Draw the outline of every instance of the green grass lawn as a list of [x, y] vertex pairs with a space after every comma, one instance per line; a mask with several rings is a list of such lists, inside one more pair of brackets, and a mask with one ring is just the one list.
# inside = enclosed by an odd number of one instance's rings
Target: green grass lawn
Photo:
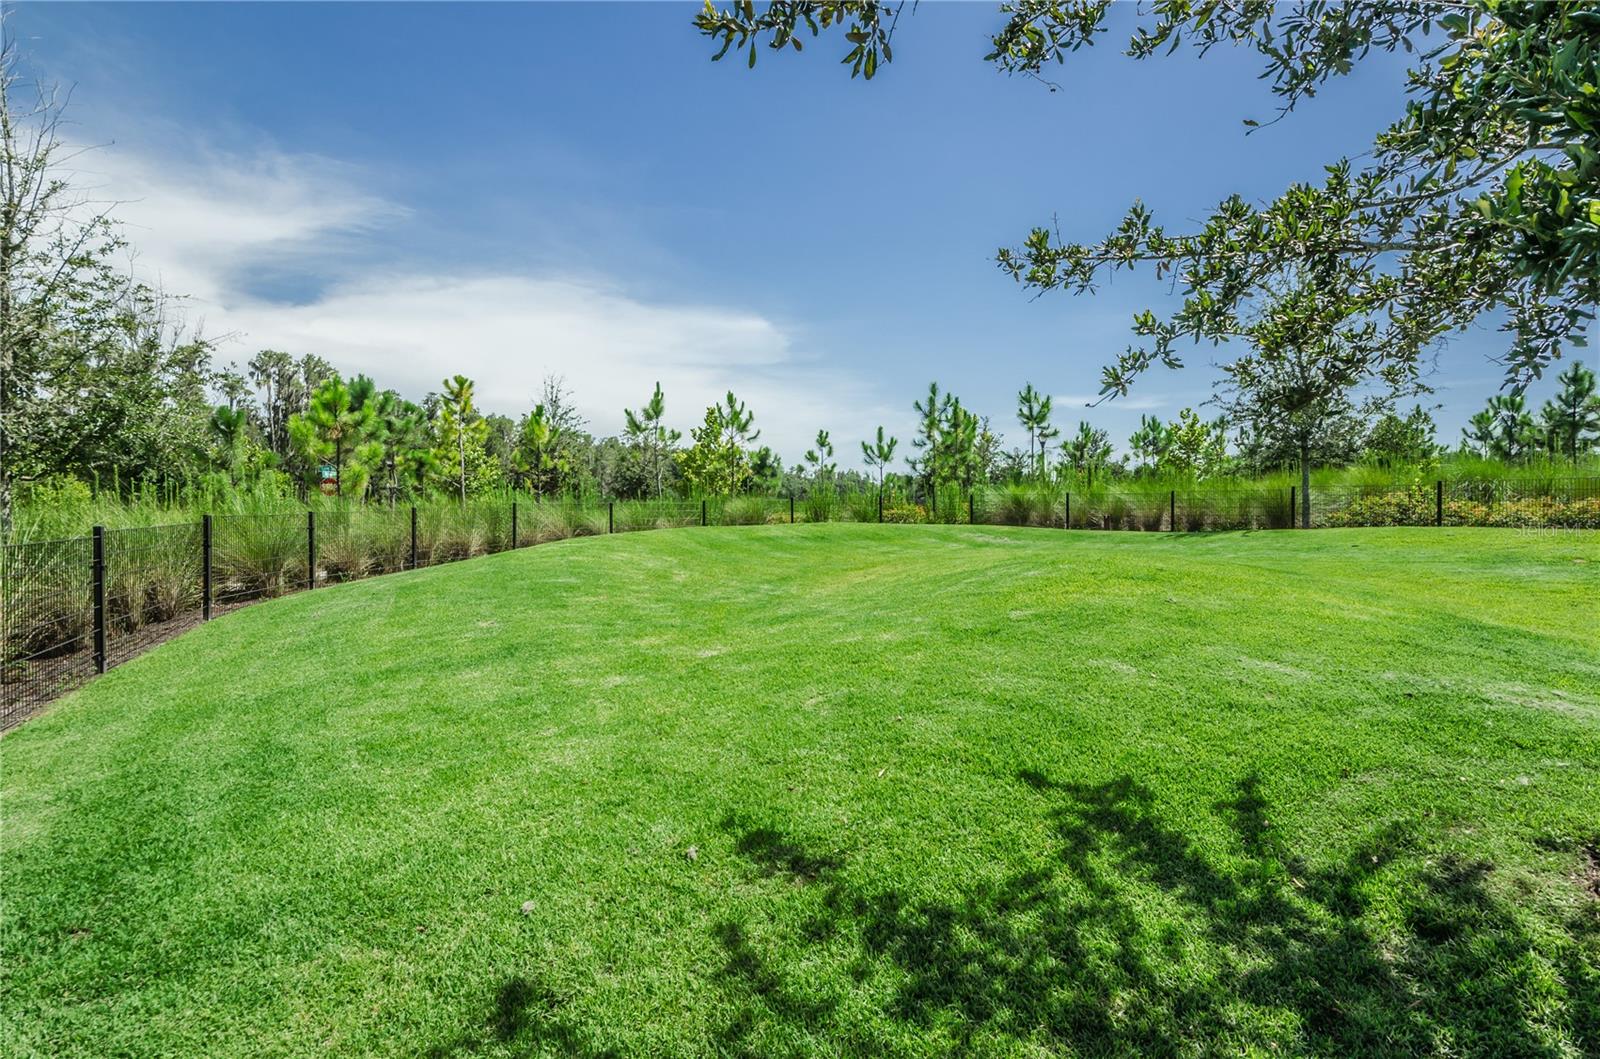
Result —
[[1236, 1054], [1565, 1056], [1600, 1054], [1600, 538], [1432, 528], [1179, 536], [985, 528], [824, 525], [682, 530], [581, 539], [293, 596], [231, 614], [121, 667], [0, 740], [3, 793], [2, 1053], [51, 1056], [972, 1055]]

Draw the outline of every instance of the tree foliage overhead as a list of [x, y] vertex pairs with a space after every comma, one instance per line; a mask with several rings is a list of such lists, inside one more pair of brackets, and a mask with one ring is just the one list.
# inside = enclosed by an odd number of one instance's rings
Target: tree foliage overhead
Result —
[[[1280, 117], [1373, 53], [1402, 51], [1412, 56], [1404, 105], [1362, 160], [1331, 159], [1320, 183], [1295, 184], [1262, 205], [1232, 195], [1195, 229], [1171, 232], [1136, 201], [1114, 232], [1092, 243], [1066, 239], [1052, 227], [1038, 226], [1019, 246], [998, 251], [1000, 267], [1032, 291], [1091, 291], [1113, 272], [1145, 263], [1183, 292], [1182, 307], [1164, 319], [1145, 311], [1134, 322], [1144, 345], [1131, 347], [1102, 373], [1102, 395], [1121, 395], [1153, 364], [1180, 367], [1179, 343], [1236, 338], [1266, 279], [1290, 268], [1337, 285], [1340, 317], [1371, 322], [1394, 360], [1416, 359], [1430, 343], [1496, 309], [1505, 311], [1507, 381], [1516, 388], [1539, 376], [1567, 344], [1580, 345], [1600, 294], [1600, 12], [1579, 3], [1377, 1], [1370, 3], [1157, 0], [1141, 10], [1125, 51], [1141, 60], [1188, 45], [1202, 55], [1223, 44], [1252, 49], [1264, 60], [1263, 78], [1280, 101]], [[798, 44], [800, 34], [848, 26], [846, 60], [870, 78], [891, 57], [889, 43], [901, 4], [865, 3], [773, 3], [759, 12], [747, 1], [720, 12], [709, 5], [695, 20], [700, 31], [730, 47], [747, 47], [752, 66], [760, 39], [775, 49]], [[1000, 6], [1004, 19], [986, 59], [1004, 71], [1037, 77], [1106, 31], [1106, 0], [1020, 0]]]

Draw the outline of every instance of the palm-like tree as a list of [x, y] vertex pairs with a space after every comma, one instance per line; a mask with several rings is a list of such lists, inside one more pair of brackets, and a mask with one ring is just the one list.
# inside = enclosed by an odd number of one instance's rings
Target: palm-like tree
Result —
[[295, 378], [295, 362], [288, 353], [269, 349], [259, 351], [247, 364], [248, 375], [253, 384], [263, 392], [267, 434], [267, 448], [278, 456], [286, 455], [286, 443], [285, 386], [293, 386]]
[[249, 424], [249, 414], [247, 408], [222, 405], [214, 409], [208, 425], [213, 438], [217, 441], [223, 463], [229, 474], [230, 484], [237, 485], [237, 470], [244, 461]]

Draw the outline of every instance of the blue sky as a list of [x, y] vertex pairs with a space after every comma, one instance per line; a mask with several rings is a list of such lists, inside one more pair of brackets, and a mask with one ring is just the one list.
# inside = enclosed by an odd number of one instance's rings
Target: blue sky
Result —
[[[1400, 106], [1401, 65], [1378, 58], [1278, 125], [1247, 136], [1240, 119], [1275, 113], [1251, 52], [1133, 62], [1114, 33], [1058, 70], [1059, 92], [997, 73], [981, 59], [999, 17], [993, 5], [925, 3], [899, 23], [894, 60], [870, 83], [849, 79], [832, 38], [794, 53], [718, 63], [691, 26], [692, 5], [576, 5], [18, 5], [10, 29], [39, 73], [74, 85], [74, 135], [103, 146], [80, 159], [81, 179], [118, 202], [140, 270], [186, 301], [188, 322], [219, 339], [225, 360], [268, 346], [321, 354], [417, 397], [456, 370], [474, 376], [491, 411], [525, 411], [546, 372], [565, 374], [594, 430], [611, 433], [660, 378], [675, 426], [689, 428], [713, 396], [730, 386], [750, 401], [766, 439], [793, 463], [819, 427], [830, 428], [843, 456], [879, 422], [904, 438], [912, 431], [911, 401], [936, 378], [1020, 446], [1014, 395], [1025, 381], [1056, 395], [1060, 426], [1086, 417], [1123, 442], [1144, 411], [1170, 418], [1208, 396], [1216, 350], [1194, 348], [1185, 372], [1152, 372], [1129, 399], [1088, 410], [1102, 364], [1127, 344], [1132, 313], [1172, 302], [1149, 273], [1125, 274], [1094, 296], [1029, 298], [993, 266], [993, 251], [1054, 218], [1068, 237], [1097, 238], [1139, 197], [1177, 228], [1234, 191], [1260, 200], [1344, 153], [1360, 153]], [[1445, 441], [1499, 384], [1501, 336], [1487, 324], [1441, 350], [1435, 399]]]

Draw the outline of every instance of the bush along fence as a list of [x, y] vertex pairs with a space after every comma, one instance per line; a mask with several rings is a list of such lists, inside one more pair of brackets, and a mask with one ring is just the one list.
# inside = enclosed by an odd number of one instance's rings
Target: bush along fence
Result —
[[[797, 498], [744, 497], [704, 500], [622, 501], [585, 505], [572, 501], [485, 501], [406, 508], [358, 506], [280, 514], [205, 516], [196, 522], [131, 529], [96, 528], [87, 538], [0, 544], [0, 731], [91, 677], [207, 619], [249, 603], [333, 583], [430, 566], [564, 538], [662, 528], [804, 522], [967, 523], [1082, 529], [1180, 532], [1290, 528], [1301, 523], [1304, 506], [1294, 488], [1151, 489], [1124, 482], [1075, 491], [1022, 483], [967, 492], [948, 486], [916, 499], [897, 494], [820, 492]], [[1521, 481], [1438, 482], [1317, 494], [1309, 505], [1311, 526], [1499, 526], [1538, 529], [1600, 529], [1600, 478]]]

